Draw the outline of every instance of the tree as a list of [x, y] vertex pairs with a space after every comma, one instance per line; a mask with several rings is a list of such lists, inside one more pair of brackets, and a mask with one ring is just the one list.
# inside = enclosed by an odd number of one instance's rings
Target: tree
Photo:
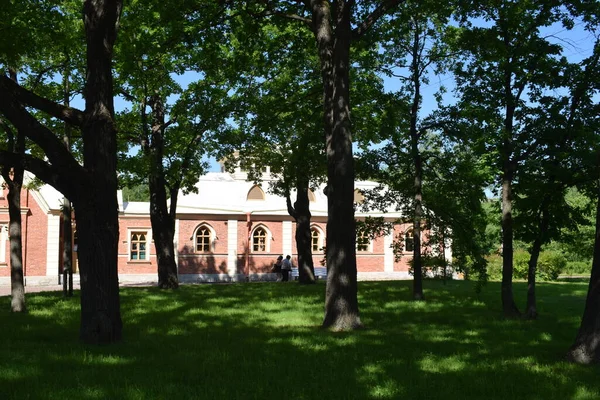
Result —
[[[150, 215], [158, 265], [158, 287], [175, 289], [179, 286], [174, 244], [176, 210], [179, 191], [197, 191], [195, 184], [207, 165], [201, 158], [211, 147], [211, 134], [225, 128], [225, 120], [229, 112], [227, 106], [227, 92], [215, 64], [223, 59], [217, 44], [221, 34], [218, 30], [211, 32], [224, 15], [224, 8], [213, 2], [205, 2], [202, 15], [198, 18], [190, 17], [197, 5], [182, 1], [177, 4], [156, 1], [148, 3], [133, 3], [125, 10], [127, 17], [123, 23], [121, 43], [117, 53], [119, 80], [122, 86], [120, 93], [133, 105], [133, 111], [126, 110], [120, 117], [125, 139], [139, 147], [139, 152], [124, 156], [122, 164], [124, 168], [123, 177], [133, 183], [147, 182], [150, 195]], [[184, 89], [176, 82], [174, 75], [183, 75], [185, 72], [198, 78]], [[169, 96], [180, 96], [176, 102], [168, 101]], [[190, 28], [196, 32], [194, 36], [189, 35]]]
[[[0, 76], [0, 112], [17, 129], [22, 131], [44, 151], [45, 160], [29, 154], [21, 154], [5, 151], [0, 151], [0, 163], [17, 165], [32, 172], [41, 180], [53, 186], [73, 202], [76, 212], [79, 243], [78, 251], [81, 282], [81, 314], [80, 337], [85, 343], [111, 343], [121, 339], [122, 331], [117, 270], [118, 217], [116, 163], [116, 128], [114, 120], [112, 64], [112, 53], [117, 34], [117, 29], [122, 7], [121, 0], [88, 1], [84, 3], [83, 14], [85, 30], [87, 71], [84, 92], [86, 107], [84, 112], [58, 104], [25, 89], [4, 75]], [[83, 166], [77, 162], [54, 132], [40, 122], [26, 107], [36, 109], [81, 129], [83, 140]]]
[[[450, 12], [449, 8], [440, 8], [438, 4], [404, 2], [392, 19], [382, 28], [382, 68], [385, 74], [401, 81], [398, 93], [390, 94], [382, 129], [387, 149], [377, 153], [385, 153], [385, 157], [379, 157], [377, 163], [386, 166], [385, 172], [372, 165], [373, 171], [379, 170], [384, 182], [395, 190], [399, 190], [397, 202], [403, 202], [410, 198], [409, 206], [405, 207], [412, 220], [413, 248], [412, 268], [414, 272], [413, 289], [413, 300], [424, 300], [423, 288], [422, 237], [425, 214], [423, 203], [424, 167], [429, 149], [423, 147], [430, 137], [436, 134], [431, 131], [438, 124], [432, 124], [431, 118], [423, 118], [421, 109], [423, 101], [422, 86], [428, 84], [431, 73], [442, 74], [451, 59], [451, 55], [444, 38]], [[398, 178], [397, 173], [408, 175]]]
[[[600, 361], [600, 260], [600, 180], [596, 189], [598, 195], [596, 213], [596, 226], [592, 267], [587, 296], [580, 326], [574, 342], [567, 352], [567, 359], [572, 362], [583, 364], [596, 363]], [[595, 68], [589, 68], [589, 74], [590, 84], [596, 96], [595, 100], [589, 108], [590, 121], [592, 122], [592, 130], [597, 133], [598, 131], [598, 125], [597, 116], [600, 111], [600, 104], [598, 103], [597, 96], [600, 89], [600, 75], [598, 67], [598, 61], [600, 54], [600, 41], [595, 42], [593, 55], [584, 62], [588, 65], [595, 66]], [[600, 161], [600, 156], [596, 147], [596, 162]], [[598, 14], [594, 14], [596, 19]]]
[[[16, 312], [27, 312], [25, 296], [23, 269], [22, 244], [21, 205], [21, 200], [20, 198], [24, 175], [24, 169], [20, 166], [3, 165], [1, 172], [4, 181], [8, 188], [8, 192], [7, 197], [9, 209], [10, 264], [11, 268], [11, 311]], [[8, 151], [23, 155], [25, 151], [25, 135], [20, 131], [15, 135], [11, 127], [7, 124], [0, 120], [8, 139]], [[16, 73], [12, 69], [11, 79], [17, 80]]]
[[[357, 40], [377, 22], [380, 17], [402, 1], [400, 0], [388, 0], [374, 6], [369, 1], [357, 5], [354, 0], [335, 1], [315, 0], [304, 0], [292, 4], [285, 1], [278, 2], [272, 6], [267, 2], [265, 7], [253, 12], [256, 15], [276, 15], [300, 22], [310, 29], [316, 41], [320, 65], [323, 95], [323, 118], [327, 163], [327, 182], [328, 210], [327, 233], [327, 263], [328, 273], [323, 327], [339, 330], [349, 330], [362, 326], [359, 316], [357, 293], [356, 248], [355, 250], [356, 232], [354, 217], [354, 167], [350, 118], [350, 50], [352, 42]], [[362, 20], [353, 27], [352, 23], [358, 18]]]
[[[506, 2], [479, 2], [475, 7], [465, 6], [460, 17], [464, 32], [462, 46], [464, 57], [455, 70], [457, 81], [457, 91], [461, 97], [458, 107], [466, 118], [479, 127], [479, 135], [486, 144], [488, 151], [495, 156], [495, 164], [500, 172], [498, 178], [502, 193], [502, 244], [503, 268], [501, 290], [501, 298], [504, 315], [510, 317], [521, 314], [514, 301], [512, 287], [513, 263], [513, 186], [519, 167], [536, 147], [538, 138], [530, 123], [530, 102], [536, 102], [536, 93], [545, 88], [554, 88], [554, 76], [560, 73], [560, 58], [562, 47], [552, 43], [540, 34], [540, 29], [564, 19], [568, 29], [570, 18], [561, 11], [559, 2], [543, 2], [527, 1], [518, 3]], [[485, 23], [476, 25], [482, 19]]]

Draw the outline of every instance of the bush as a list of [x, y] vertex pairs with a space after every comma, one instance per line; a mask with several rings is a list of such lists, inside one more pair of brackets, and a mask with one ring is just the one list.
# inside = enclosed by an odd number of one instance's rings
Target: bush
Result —
[[565, 274], [572, 275], [584, 275], [588, 276], [590, 273], [592, 260], [585, 261], [567, 261], [566, 266], [561, 272]]
[[[556, 280], [561, 272], [566, 268], [567, 264], [566, 258], [560, 253], [553, 251], [542, 251], [539, 257], [536, 272], [536, 280], [545, 281], [552, 281]], [[528, 274], [528, 264], [530, 255], [527, 251], [521, 250], [514, 251], [513, 262], [513, 278], [525, 280]], [[488, 258], [488, 263], [487, 272], [491, 280], [502, 280], [502, 257], [498, 255], [493, 255]]]
[[540, 254], [537, 267], [536, 276], [539, 280], [546, 281], [553, 281], [557, 280], [560, 273], [562, 271], [566, 268], [567, 262], [565, 256], [558, 252], [545, 251]]

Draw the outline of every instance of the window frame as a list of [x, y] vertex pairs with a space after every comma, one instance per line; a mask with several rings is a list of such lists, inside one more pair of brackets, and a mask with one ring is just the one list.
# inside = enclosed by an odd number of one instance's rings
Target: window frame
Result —
[[[310, 227], [311, 237], [311, 249], [313, 254], [316, 253], [323, 253], [324, 241], [324, 233], [321, 228], [315, 225], [314, 225]], [[314, 240], [313, 232], [316, 232], [318, 236], [317, 239], [317, 248], [315, 251], [314, 247], [313, 238]]]
[[[149, 228], [139, 227], [132, 227], [128, 229], [128, 238], [127, 242], [128, 248], [128, 262], [149, 262], [151, 255], [150, 253], [152, 240], [151, 237], [151, 231]], [[145, 249], [144, 258], [132, 258], [133, 252], [133, 234], [145, 234]], [[137, 249], [138, 253], [141, 251]], [[141, 243], [139, 240], [137, 243]]]
[[[372, 252], [373, 246], [373, 240], [371, 240], [365, 232], [357, 232], [356, 237], [356, 251], [362, 253], [368, 252]], [[366, 242], [364, 243], [360, 243], [359, 245], [359, 239], [361, 238], [365, 238]]]
[[[413, 252], [414, 250], [414, 244], [415, 242], [414, 233], [413, 229], [408, 229], [404, 232], [403, 236], [404, 244], [404, 252]], [[410, 241], [410, 246], [409, 243], [409, 239]]]
[[[266, 253], [270, 252], [271, 232], [265, 225], [259, 225], [253, 229], [250, 236], [251, 242], [250, 249], [252, 253]], [[257, 232], [261, 230], [265, 233], [264, 237], [264, 250], [255, 250], [255, 241]]]
[[[214, 231], [210, 225], [206, 224], [200, 224], [195, 230], [193, 235], [194, 247], [194, 252], [196, 253], [203, 254], [207, 253], [214, 252], [214, 238], [216, 237]], [[199, 231], [205, 228], [208, 232], [208, 250], [199, 250], [198, 247], [199, 241], [198, 243]], [[207, 236], [202, 236], [205, 237]]]

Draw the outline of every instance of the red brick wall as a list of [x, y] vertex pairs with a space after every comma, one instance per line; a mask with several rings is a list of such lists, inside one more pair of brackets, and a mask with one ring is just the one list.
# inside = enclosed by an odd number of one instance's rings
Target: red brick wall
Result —
[[[402, 256], [399, 261], [394, 261], [394, 271], [400, 271], [405, 272], [410, 269], [409, 261], [412, 260], [412, 252], [402, 251]], [[394, 231], [394, 241], [400, 240], [404, 240], [404, 234], [408, 229], [412, 228], [412, 223], [405, 223], [395, 226]]]
[[[212, 219], [181, 219], [179, 222], [179, 235], [178, 239], [179, 245], [178, 249], [180, 254], [178, 261], [180, 274], [228, 274], [227, 262], [228, 254], [227, 243], [228, 223], [226, 220]], [[211, 251], [204, 253], [199, 253], [195, 251], [195, 235], [198, 228], [203, 225], [208, 226], [214, 233], [214, 238]]]
[[[24, 274], [27, 276], [46, 276], [47, 254], [48, 216], [40, 207], [34, 199], [29, 190], [23, 189], [21, 192], [21, 208], [30, 208], [27, 214], [21, 214], [22, 220], [23, 256]], [[8, 225], [9, 221], [8, 209], [8, 205], [6, 197], [8, 190], [2, 189], [3, 196], [0, 200], [0, 223]], [[5, 262], [0, 264], [0, 276], [10, 276], [10, 247], [7, 233], [7, 238], [5, 250]]]
[[[148, 274], [157, 273], [157, 264], [155, 247], [151, 235], [151, 225], [149, 217], [145, 217], [133, 218], [129, 217], [125, 218], [121, 217], [119, 220], [118, 266], [119, 273], [126, 274]], [[148, 260], [141, 261], [135, 260], [129, 260], [129, 235], [131, 231], [129, 228], [135, 229], [137, 228], [141, 231], [148, 230], [147, 242], [147, 250], [150, 256]]]
[[[254, 252], [252, 249], [252, 241], [250, 237], [250, 245], [248, 257], [248, 265], [249, 273], [265, 273], [270, 271], [278, 255], [282, 254], [283, 250], [282, 232], [283, 226], [282, 221], [269, 221], [251, 220], [251, 226], [250, 230], [251, 234], [259, 226], [263, 226], [271, 233], [270, 242], [266, 252]], [[245, 253], [248, 246], [248, 226], [246, 221], [240, 221], [238, 228], [238, 255], [241, 256], [242, 266], [245, 266]]]

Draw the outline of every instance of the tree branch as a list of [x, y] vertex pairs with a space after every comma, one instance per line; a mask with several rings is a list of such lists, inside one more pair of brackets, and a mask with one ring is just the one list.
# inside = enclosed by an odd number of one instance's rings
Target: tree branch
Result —
[[74, 108], [64, 106], [49, 100], [34, 93], [22, 87], [7, 77], [3, 75], [0, 78], [0, 97], [11, 97], [27, 106], [35, 108], [63, 121], [78, 127], [82, 127], [85, 119], [83, 112]]
[[76, 161], [68, 150], [57, 136], [33, 117], [20, 103], [16, 98], [14, 98], [12, 92], [3, 90], [7, 79], [0, 79], [0, 113], [6, 117], [18, 131], [22, 132], [33, 141], [41, 147], [51, 164], [55, 166], [63, 166], [68, 170], [76, 171], [82, 168]]
[[72, 189], [79, 186], [73, 183], [72, 178], [74, 178], [73, 173], [65, 172], [62, 168], [58, 168], [28, 154], [21, 154], [0, 150], [0, 165], [13, 167], [18, 166], [32, 173], [38, 178], [47, 184], [51, 185], [69, 199], [72, 200], [75, 193]]
[[352, 39], [355, 40], [360, 39], [364, 33], [366, 33], [374, 24], [379, 18], [385, 14], [394, 7], [398, 5], [404, 1], [402, 0], [384, 0], [372, 13], [367, 16], [363, 22], [358, 25], [358, 27], [353, 30], [352, 35]]

